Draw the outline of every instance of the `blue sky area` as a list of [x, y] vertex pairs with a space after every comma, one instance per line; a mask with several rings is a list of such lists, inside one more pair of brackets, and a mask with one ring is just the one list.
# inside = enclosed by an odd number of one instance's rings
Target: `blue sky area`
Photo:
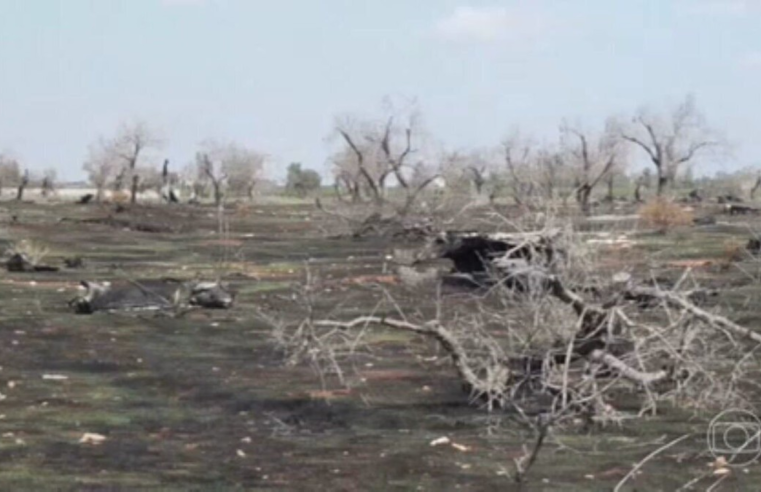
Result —
[[291, 160], [324, 171], [331, 144], [325, 141], [336, 113], [377, 111], [384, 95], [417, 96], [429, 131], [450, 148], [494, 146], [516, 126], [543, 139], [554, 136], [562, 117], [597, 127], [608, 114], [632, 114], [642, 105], [663, 109], [692, 92], [711, 125], [728, 136], [734, 147], [734, 157], [703, 163], [705, 171], [761, 164], [761, 0], [497, 1], [421, 0], [0, 0], [0, 148], [11, 152], [32, 169], [56, 167], [63, 179], [82, 179], [81, 165], [90, 141], [113, 132], [122, 120], [142, 119], [160, 130], [167, 142], [163, 153], [179, 166], [190, 161], [199, 142], [207, 138], [232, 139], [274, 155], [271, 172], [280, 177]]

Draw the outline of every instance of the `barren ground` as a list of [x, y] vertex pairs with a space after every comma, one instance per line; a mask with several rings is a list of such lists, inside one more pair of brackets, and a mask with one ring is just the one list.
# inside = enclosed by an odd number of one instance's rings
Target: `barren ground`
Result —
[[[308, 367], [285, 367], [271, 340], [271, 328], [258, 313], [293, 322], [301, 315], [290, 299], [293, 284], [303, 281], [306, 263], [329, 290], [320, 300], [318, 312], [344, 318], [374, 308], [378, 280], [385, 280], [384, 257], [392, 246], [378, 240], [327, 239], [320, 219], [307, 205], [254, 205], [228, 212], [229, 234], [219, 237], [213, 208], [159, 207], [137, 208], [115, 217], [161, 225], [165, 232], [140, 232], [106, 224], [82, 223], [77, 219], [107, 216], [108, 211], [97, 206], [0, 203], [0, 247], [25, 238], [50, 247], [46, 262], [59, 265], [64, 257], [81, 255], [87, 267], [51, 273], [0, 274], [0, 490], [511, 490], [512, 484], [505, 475], [529, 435], [511, 415], [470, 408], [446, 359], [427, 341], [380, 330], [371, 335], [373, 352], [356, 359], [348, 392], [334, 380], [321, 381]], [[628, 490], [674, 490], [707, 469], [706, 424], [710, 417], [663, 410], [659, 416], [584, 433], [556, 434], [540, 455], [527, 490], [610, 490], [641, 458], [668, 441], [690, 431], [693, 436], [645, 466]], [[718, 302], [737, 321], [760, 329], [758, 284], [737, 267], [757, 273], [756, 261], [748, 258], [726, 269], [722, 265], [726, 240], [749, 238], [747, 219], [734, 223], [677, 231], [667, 236], [640, 234], [632, 250], [602, 249], [601, 260], [612, 270], [634, 260], [642, 271], [677, 272], [689, 263], [708, 285], [725, 287]], [[219, 273], [238, 290], [237, 305], [230, 311], [196, 311], [179, 318], [148, 313], [75, 315], [66, 308], [80, 280], [171, 278], [214, 277]], [[738, 471], [718, 490], [757, 490], [761, 472], [757, 466]], [[429, 443], [442, 435], [471, 449], [463, 452], [449, 446], [431, 447]], [[79, 444], [83, 433], [99, 433], [107, 438], [101, 445]], [[407, 309], [426, 309], [426, 298], [400, 300]], [[714, 480], [699, 482], [704, 490]]]

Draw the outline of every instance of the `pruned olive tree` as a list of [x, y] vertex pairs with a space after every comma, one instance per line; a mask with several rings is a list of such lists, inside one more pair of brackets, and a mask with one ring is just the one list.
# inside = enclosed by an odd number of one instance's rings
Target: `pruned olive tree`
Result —
[[682, 167], [710, 149], [719, 147], [721, 142], [707, 124], [705, 118], [697, 107], [693, 97], [689, 96], [668, 114], [655, 114], [643, 109], [635, 116], [631, 124], [621, 131], [621, 137], [646, 154], [655, 168], [657, 176], [656, 194], [660, 197], [673, 182]]

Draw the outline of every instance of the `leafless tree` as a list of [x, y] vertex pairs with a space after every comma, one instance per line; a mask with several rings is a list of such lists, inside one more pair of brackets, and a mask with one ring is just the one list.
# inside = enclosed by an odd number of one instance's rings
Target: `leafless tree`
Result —
[[561, 149], [554, 148], [548, 146], [537, 151], [536, 163], [537, 169], [537, 183], [543, 194], [544, 205], [554, 205], [556, 200], [560, 200], [564, 206], [575, 190], [575, 175], [573, 167], [571, 165], [571, 159], [569, 153]]
[[457, 151], [449, 152], [442, 152], [441, 163], [439, 172], [446, 182], [447, 188], [462, 193], [467, 193], [473, 190], [478, 197], [486, 194], [493, 195], [496, 191], [496, 171], [499, 167], [494, 158], [494, 151], [487, 149], [477, 149], [466, 152]]
[[207, 184], [212, 186], [215, 204], [221, 204], [227, 191], [247, 196], [249, 199], [253, 199], [254, 190], [257, 185], [264, 177], [264, 166], [267, 155], [234, 142], [222, 143], [212, 140], [207, 140], [201, 144], [202, 150], [197, 153], [195, 166], [196, 172], [194, 188], [197, 194], [203, 194], [203, 189]]
[[57, 175], [56, 169], [51, 168], [47, 168], [43, 173], [40, 186], [40, 192], [43, 197], [47, 197], [50, 193], [54, 192]]
[[25, 169], [19, 181], [17, 188], [16, 201], [20, 201], [24, 199], [23, 198], [24, 192], [30, 181], [29, 169]]
[[135, 176], [140, 176], [139, 180], [136, 185], [137, 187], [136, 191], [139, 193], [144, 193], [148, 191], [152, 191], [160, 195], [162, 189], [163, 181], [162, 173], [155, 167], [151, 166], [138, 166], [133, 174], [133, 180]]
[[719, 145], [719, 141], [707, 125], [704, 117], [699, 111], [692, 96], [689, 96], [667, 116], [651, 114], [645, 110], [641, 110], [628, 129], [624, 129], [621, 134], [624, 139], [645, 152], [655, 167], [657, 174], [656, 194], [660, 197], [674, 180], [679, 170], [684, 164], [692, 161], [702, 153]]
[[[126, 183], [130, 182], [130, 203], [137, 203], [137, 194], [140, 188], [140, 180], [139, 164], [143, 164], [147, 153], [160, 147], [162, 143], [156, 132], [149, 128], [146, 123], [138, 121], [134, 123], [122, 123], [112, 138], [100, 138], [89, 148], [89, 157], [84, 166], [90, 177], [91, 182], [98, 188], [98, 195], [102, 196], [102, 191], [107, 183], [111, 182], [115, 191], [120, 191]], [[140, 167], [147, 170], [147, 163]]]
[[212, 185], [214, 196], [214, 202], [217, 207], [221, 206], [224, 198], [224, 189], [226, 185], [228, 177], [224, 170], [221, 161], [213, 161], [208, 153], [200, 152], [196, 154], [196, 163], [198, 171], [198, 181], [206, 181]]
[[571, 165], [573, 169], [576, 200], [584, 214], [588, 214], [590, 210], [590, 198], [595, 187], [605, 178], [612, 174], [618, 160], [622, 160], [619, 132], [616, 122], [612, 120], [608, 120], [602, 133], [598, 135], [585, 131], [578, 126], [574, 126], [564, 123], [561, 127], [561, 140], [564, 147], [569, 153], [572, 161]]
[[90, 182], [96, 189], [96, 200], [101, 201], [103, 197], [103, 193], [106, 188], [114, 183], [120, 171], [120, 164], [117, 157], [111, 152], [110, 147], [105, 139], [101, 138], [88, 146], [88, 156], [83, 166]]
[[422, 131], [419, 120], [420, 115], [414, 105], [398, 112], [389, 102], [382, 118], [373, 119], [362, 119], [350, 117], [336, 119], [335, 131], [344, 145], [333, 157], [334, 173], [338, 187], [343, 186], [347, 189], [354, 202], [361, 200], [361, 192], [364, 191], [376, 208], [380, 209], [388, 202], [387, 190], [389, 179], [393, 177], [404, 196], [403, 203], [397, 209], [398, 215], [407, 215], [420, 193], [438, 177], [438, 173], [423, 159], [419, 158]]
[[266, 155], [257, 151], [232, 143], [225, 150], [222, 163], [224, 169], [228, 176], [229, 189], [233, 193], [246, 196], [250, 200], [254, 200], [254, 191], [259, 183], [264, 178], [264, 166], [267, 159]]
[[4, 186], [15, 186], [21, 181], [21, 171], [17, 160], [7, 155], [0, 153], [0, 195]]
[[536, 150], [535, 146], [531, 140], [521, 135], [517, 130], [510, 135], [503, 142], [504, 157], [508, 175], [507, 180], [511, 189], [514, 201], [519, 205], [528, 205], [528, 201], [532, 199], [536, 191], [536, 177], [537, 173], [536, 166]]

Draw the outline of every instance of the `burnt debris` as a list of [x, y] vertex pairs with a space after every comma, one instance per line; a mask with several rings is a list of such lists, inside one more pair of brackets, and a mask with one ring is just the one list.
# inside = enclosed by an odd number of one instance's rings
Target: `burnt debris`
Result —
[[95, 198], [94, 194], [89, 193], [84, 195], [83, 195], [78, 199], [77, 203], [80, 204], [88, 204]]
[[51, 266], [38, 264], [32, 261], [26, 254], [20, 253], [13, 253], [6, 262], [6, 268], [8, 272], [54, 272], [59, 270], [59, 268]]
[[149, 310], [168, 310], [184, 305], [194, 306], [211, 309], [226, 309], [232, 307], [234, 300], [234, 295], [228, 287], [218, 282], [183, 282], [171, 279], [153, 280], [131, 281], [118, 283], [82, 281], [81, 285], [85, 292], [70, 301], [69, 306], [78, 314], [89, 314], [100, 311]]
[[484, 285], [502, 281], [509, 287], [525, 290], [545, 284], [546, 272], [554, 269], [565, 255], [563, 251], [553, 244], [553, 238], [558, 235], [556, 231], [545, 233], [500, 233], [454, 232], [450, 231], [441, 234], [430, 241], [417, 256], [416, 263], [437, 259], [446, 259], [451, 261], [453, 265], [451, 272], [460, 278], [464, 275], [470, 278], [475, 285]]
[[753, 207], [741, 205], [731, 204], [725, 204], [725, 213], [732, 215], [740, 215], [757, 214], [759, 213], [759, 209]]

